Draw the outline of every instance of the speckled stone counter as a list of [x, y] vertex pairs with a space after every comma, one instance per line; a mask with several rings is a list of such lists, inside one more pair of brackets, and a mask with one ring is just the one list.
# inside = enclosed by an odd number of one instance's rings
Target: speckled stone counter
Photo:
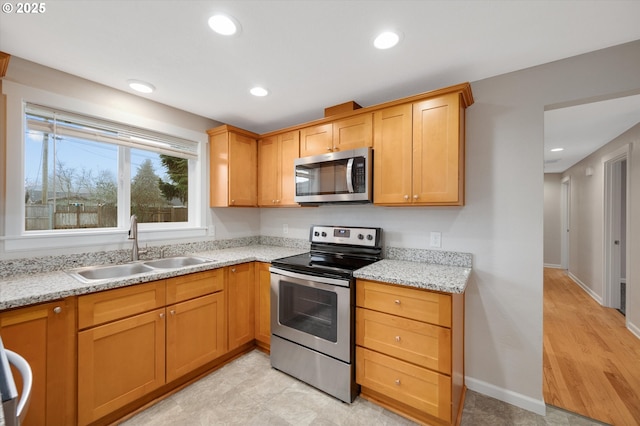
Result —
[[115, 288], [197, 272], [253, 261], [268, 262], [278, 258], [307, 252], [309, 249], [264, 245], [252, 245], [248, 246], [191, 253], [195, 255], [215, 260], [209, 263], [173, 269], [153, 271], [137, 275], [124, 279], [108, 279], [95, 281], [91, 283], [83, 283], [71, 277], [63, 271], [33, 274], [23, 274], [0, 279], [0, 310], [24, 306], [59, 299], [70, 296], [80, 295]]
[[464, 293], [472, 268], [472, 255], [467, 253], [450, 252], [437, 250], [407, 249], [400, 248], [387, 248], [385, 259], [360, 269], [353, 273], [356, 278], [365, 279], [449, 293]]

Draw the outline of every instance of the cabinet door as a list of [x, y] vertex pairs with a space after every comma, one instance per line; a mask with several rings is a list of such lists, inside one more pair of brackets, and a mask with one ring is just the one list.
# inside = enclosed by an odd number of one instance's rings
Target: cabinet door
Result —
[[230, 351], [244, 344], [252, 341], [255, 337], [255, 309], [254, 300], [255, 294], [254, 262], [228, 267], [227, 298], [228, 296], [228, 311], [229, 349]]
[[256, 307], [255, 328], [255, 338], [259, 345], [267, 349], [270, 347], [270, 275], [269, 268], [270, 264], [266, 263], [256, 263], [256, 280], [255, 303]]
[[173, 305], [167, 307], [167, 331], [166, 366], [167, 382], [174, 380], [223, 355], [226, 351], [226, 315], [224, 307], [224, 292], [219, 292]]
[[279, 206], [300, 206], [294, 201], [295, 193], [295, 173], [294, 160], [300, 156], [300, 140], [298, 131], [291, 131], [280, 136], [280, 164], [278, 181], [281, 185], [279, 195], [277, 198]]
[[[33, 375], [32, 391], [28, 411], [22, 426], [75, 424], [75, 386], [73, 378], [75, 377], [75, 297], [62, 300], [0, 313], [0, 332], [5, 347], [24, 357], [30, 365]], [[18, 372], [12, 368], [18, 390], [21, 394], [22, 381]]]
[[279, 178], [279, 170], [280, 162], [278, 136], [274, 136], [262, 139], [258, 143], [258, 206], [272, 207], [276, 205], [276, 201], [279, 197], [279, 189], [280, 185]]
[[369, 147], [373, 146], [372, 125], [372, 114], [368, 113], [333, 122], [333, 151], [344, 151], [358, 148]]
[[309, 127], [300, 130], [300, 156], [302, 157], [323, 154], [333, 151], [333, 127], [332, 123], [325, 124]]
[[86, 425], [143, 396], [165, 384], [165, 308], [156, 310], [78, 332], [78, 424]]
[[410, 204], [412, 199], [412, 176], [411, 172], [412, 166], [412, 104], [406, 104], [375, 111], [374, 117], [374, 204]]
[[462, 205], [464, 201], [464, 150], [463, 143], [464, 137], [461, 133], [461, 113], [459, 94], [454, 93], [414, 104], [413, 109], [413, 199], [413, 203], [440, 205]]
[[229, 206], [257, 206], [257, 142], [255, 138], [232, 132], [229, 135], [229, 198], [228, 202]]

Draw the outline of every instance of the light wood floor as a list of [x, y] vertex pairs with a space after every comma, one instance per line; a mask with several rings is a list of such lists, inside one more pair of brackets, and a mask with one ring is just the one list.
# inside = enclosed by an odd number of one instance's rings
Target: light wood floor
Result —
[[640, 340], [625, 328], [625, 319], [617, 310], [602, 307], [567, 276], [564, 270], [544, 268], [544, 349], [543, 353], [544, 379], [543, 393], [546, 403], [607, 423], [619, 426], [640, 424]]

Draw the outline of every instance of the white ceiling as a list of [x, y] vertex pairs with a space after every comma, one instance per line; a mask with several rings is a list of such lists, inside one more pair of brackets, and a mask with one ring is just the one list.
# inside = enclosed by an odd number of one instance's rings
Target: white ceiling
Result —
[[[499, 0], [296, 0], [170, 1], [132, 0], [50, 0], [43, 14], [0, 13], [0, 51], [129, 92], [127, 79], [142, 79], [155, 85], [157, 91], [144, 97], [219, 121], [261, 133], [320, 118], [325, 108], [351, 100], [367, 106], [466, 81], [473, 81], [640, 39], [640, 1], [636, 0]], [[243, 27], [239, 35], [227, 38], [214, 34], [206, 23], [214, 12], [227, 12], [236, 18]], [[371, 47], [374, 36], [387, 28], [403, 32], [399, 46], [382, 52]], [[562, 117], [560, 110], [554, 110], [545, 131], [550, 135], [567, 133], [575, 110]], [[254, 84], [269, 88], [271, 95], [255, 99], [248, 91]], [[588, 123], [593, 121], [579, 115], [571, 122]]]

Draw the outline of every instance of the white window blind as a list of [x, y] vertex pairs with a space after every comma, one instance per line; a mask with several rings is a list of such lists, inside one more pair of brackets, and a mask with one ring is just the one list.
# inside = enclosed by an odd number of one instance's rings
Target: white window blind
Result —
[[81, 138], [118, 145], [149, 150], [163, 154], [181, 158], [192, 159], [198, 159], [198, 143], [191, 141], [119, 123], [110, 122], [96, 118], [68, 112], [33, 104], [27, 104], [25, 110], [27, 117], [27, 129], [40, 132], [45, 132], [58, 135]]

